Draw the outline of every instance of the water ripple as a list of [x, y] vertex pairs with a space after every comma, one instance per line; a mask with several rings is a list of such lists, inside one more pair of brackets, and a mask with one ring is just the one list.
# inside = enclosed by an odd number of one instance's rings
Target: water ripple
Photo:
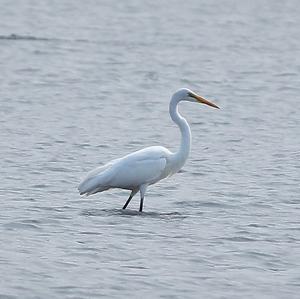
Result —
[[125, 209], [126, 210], [120, 209], [85, 209], [87, 210], [83, 210], [80, 214], [82, 216], [99, 216], [104, 217], [117, 216], [121, 216], [126, 217], [135, 216], [149, 218], [171, 219], [176, 219], [178, 218], [183, 219], [187, 217], [178, 212], [149, 212], [145, 211], [141, 212], [135, 210]]

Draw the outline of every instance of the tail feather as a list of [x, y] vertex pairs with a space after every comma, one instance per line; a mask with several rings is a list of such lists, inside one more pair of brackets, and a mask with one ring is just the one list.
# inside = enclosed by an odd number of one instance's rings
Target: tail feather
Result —
[[113, 175], [113, 165], [118, 161], [116, 160], [113, 161], [103, 166], [97, 168], [91, 171], [87, 176], [80, 184], [78, 188], [80, 195], [82, 195], [86, 194], [87, 196], [95, 193], [104, 191], [110, 188], [109, 183]]
[[78, 188], [80, 195], [85, 195], [83, 194], [89, 195], [106, 190], [110, 187], [107, 184], [107, 179], [100, 176], [96, 176], [92, 178], [88, 178], [81, 183]]

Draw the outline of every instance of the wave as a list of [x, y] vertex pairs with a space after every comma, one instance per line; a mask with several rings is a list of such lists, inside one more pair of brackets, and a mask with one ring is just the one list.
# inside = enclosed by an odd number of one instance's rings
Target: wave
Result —
[[95, 43], [96, 41], [89, 40], [85, 39], [74, 39], [54, 38], [39, 37], [35, 36], [27, 35], [22, 35], [11, 33], [13, 34], [5, 35], [0, 35], [0, 40], [4, 40], [21, 41], [61, 41], [70, 42], [89, 43]]
[[0, 35], [0, 40], [21, 40], [38, 41], [45, 41], [54, 40], [52, 39], [42, 37], [38, 37], [27, 35], [9, 34], [11, 35]]

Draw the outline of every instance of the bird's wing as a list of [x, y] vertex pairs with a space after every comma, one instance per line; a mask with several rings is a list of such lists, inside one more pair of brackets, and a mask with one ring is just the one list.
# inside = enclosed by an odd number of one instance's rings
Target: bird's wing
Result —
[[110, 182], [110, 186], [113, 187], [129, 189], [140, 186], [144, 184], [151, 184], [159, 180], [162, 176], [164, 172], [167, 162], [166, 157], [161, 156], [159, 157], [147, 156], [135, 158], [133, 155], [132, 158], [121, 161], [115, 165], [114, 173]]
[[121, 160], [120, 158], [118, 159], [112, 160], [104, 165], [98, 167], [94, 169], [88, 173], [85, 179], [86, 180], [88, 179], [96, 176], [99, 175], [105, 171], [109, 169], [114, 165], [120, 160]]

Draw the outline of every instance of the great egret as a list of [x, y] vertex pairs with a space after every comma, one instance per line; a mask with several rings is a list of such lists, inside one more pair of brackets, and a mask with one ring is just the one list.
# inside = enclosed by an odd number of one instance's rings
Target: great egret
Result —
[[175, 92], [171, 99], [169, 106], [169, 111], [171, 119], [177, 124], [181, 132], [181, 144], [178, 152], [173, 153], [164, 147], [158, 146], [148, 147], [112, 161], [89, 172], [87, 176], [80, 184], [78, 188], [81, 195], [85, 194], [89, 195], [104, 191], [113, 188], [118, 188], [130, 190], [132, 191], [123, 208], [124, 210], [128, 205], [135, 194], [140, 190], [140, 206], [139, 211], [142, 213], [144, 197], [147, 187], [161, 180], [178, 172], [184, 165], [189, 155], [191, 143], [191, 133], [190, 128], [186, 120], [178, 113], [178, 103], [182, 101], [196, 102], [208, 105], [215, 108], [219, 108], [218, 106], [200, 96], [188, 89], [182, 88]]

